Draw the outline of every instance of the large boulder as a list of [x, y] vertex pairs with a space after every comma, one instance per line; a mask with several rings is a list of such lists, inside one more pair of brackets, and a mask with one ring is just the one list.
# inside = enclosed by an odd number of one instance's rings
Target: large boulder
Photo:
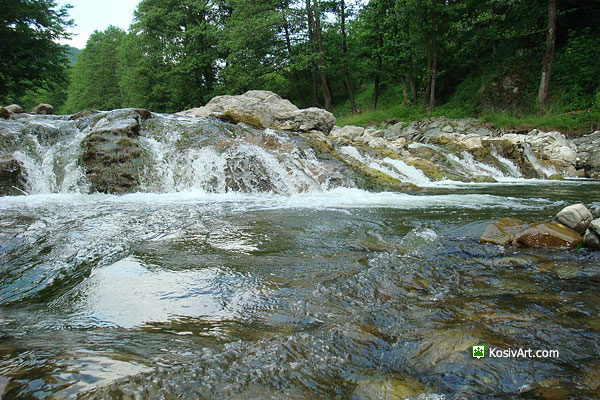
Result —
[[242, 122], [259, 129], [269, 128], [303, 132], [318, 131], [328, 134], [335, 125], [335, 117], [330, 112], [317, 108], [299, 109], [288, 100], [283, 99], [273, 92], [258, 90], [253, 90], [237, 96], [218, 96], [209, 101], [205, 106], [177, 113], [177, 115], [203, 117], [212, 116], [228, 122], [237, 123]]
[[21, 165], [12, 155], [0, 155], [0, 195], [18, 195], [24, 193], [25, 180], [22, 172]]
[[142, 151], [138, 138], [142, 116], [135, 110], [129, 109], [111, 111], [96, 123], [91, 132], [82, 143], [83, 149], [81, 162], [91, 183], [91, 191], [122, 194], [136, 190], [139, 183], [139, 176], [144, 167], [141, 157]]
[[584, 234], [593, 218], [593, 216], [584, 204], [576, 204], [563, 208], [555, 217], [556, 222], [560, 223], [576, 231], [581, 234]]
[[500, 218], [500, 219], [489, 224], [485, 229], [480, 239], [481, 243], [495, 244], [505, 246], [509, 244], [514, 240], [515, 236], [526, 229], [527, 223], [521, 220], [514, 218]]
[[36, 106], [30, 111], [31, 114], [48, 115], [50, 115], [54, 113], [54, 109], [53, 105], [40, 103]]
[[9, 112], [17, 114], [19, 113], [23, 113], [24, 111], [22, 107], [16, 104], [12, 104], [10, 105], [5, 107]]
[[515, 236], [512, 244], [517, 247], [528, 247], [560, 249], [571, 249], [576, 247], [582, 243], [583, 239], [581, 235], [575, 231], [569, 228], [559, 224], [543, 223], [535, 223], [530, 225], [522, 232]]
[[0, 118], [7, 119], [9, 119], [10, 118], [12, 114], [9, 110], [4, 107], [0, 107]]

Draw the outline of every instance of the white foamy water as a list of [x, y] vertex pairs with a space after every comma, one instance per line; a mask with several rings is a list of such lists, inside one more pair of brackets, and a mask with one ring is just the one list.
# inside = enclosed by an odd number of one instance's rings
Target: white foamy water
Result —
[[486, 194], [459, 194], [424, 195], [387, 192], [376, 193], [352, 188], [339, 188], [328, 191], [300, 193], [292, 195], [225, 193], [208, 193], [201, 191], [191, 191], [168, 193], [134, 193], [120, 196], [99, 194], [88, 195], [72, 194], [53, 194], [7, 197], [0, 199], [0, 209], [27, 206], [105, 204], [138, 204], [141, 208], [145, 204], [169, 204], [186, 203], [214, 205], [217, 210], [220, 206], [232, 205], [239, 209], [291, 209], [374, 208], [418, 209], [441, 208], [471, 209], [492, 208], [537, 209], [535, 208], [554, 206], [556, 202], [540, 198], [531, 198], [527, 199]]

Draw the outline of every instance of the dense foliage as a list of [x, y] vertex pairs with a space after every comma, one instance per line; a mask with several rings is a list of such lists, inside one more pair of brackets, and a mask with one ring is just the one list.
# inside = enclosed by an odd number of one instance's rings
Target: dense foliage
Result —
[[67, 53], [69, 48], [55, 42], [62, 38], [67, 38], [66, 28], [72, 24], [68, 17], [68, 7], [57, 7], [56, 2], [51, 0], [0, 0], [0, 103], [7, 103], [17, 100], [29, 90], [50, 89], [57, 83], [64, 83], [66, 66], [68, 62]]
[[272, 90], [302, 106], [317, 106], [333, 109], [338, 114], [359, 113], [369, 109], [402, 105], [410, 109], [432, 110], [440, 105], [470, 115], [498, 111], [531, 114], [541, 111], [559, 114], [577, 111], [600, 114], [600, 27], [596, 22], [600, 16], [598, 0], [371, 0], [367, 2], [335, 0], [265, 0], [258, 2], [246, 0], [141, 0], [128, 33], [113, 27], [92, 35], [73, 69], [64, 112], [75, 112], [85, 108], [146, 107], [156, 111], [172, 112], [203, 104], [215, 95], [240, 93], [249, 89]]

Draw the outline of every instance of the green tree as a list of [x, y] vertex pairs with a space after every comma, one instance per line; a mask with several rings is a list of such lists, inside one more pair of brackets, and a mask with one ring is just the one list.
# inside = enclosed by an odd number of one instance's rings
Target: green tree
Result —
[[60, 39], [69, 37], [65, 29], [74, 23], [68, 19], [68, 6], [58, 8], [56, 2], [51, 0], [0, 0], [0, 60], [0, 102], [4, 103], [15, 101], [29, 89], [45, 88], [50, 89], [53, 82], [64, 82], [68, 47], [55, 43]]
[[124, 99], [118, 76], [119, 64], [117, 55], [118, 49], [126, 34], [121, 28], [110, 26], [103, 32], [96, 31], [90, 36], [85, 47], [78, 56], [72, 71], [70, 84], [68, 89], [67, 100], [65, 108], [69, 113], [91, 108], [107, 110], [124, 107]]
[[130, 33], [119, 53], [122, 61], [121, 85], [124, 89], [125, 103], [148, 107], [156, 111], [172, 112], [204, 104], [214, 95], [217, 84], [217, 75], [223, 56], [218, 47], [218, 40], [222, 32], [223, 20], [230, 12], [226, 2], [213, 2], [206, 0], [141, 0], [135, 13], [135, 19], [130, 28]]

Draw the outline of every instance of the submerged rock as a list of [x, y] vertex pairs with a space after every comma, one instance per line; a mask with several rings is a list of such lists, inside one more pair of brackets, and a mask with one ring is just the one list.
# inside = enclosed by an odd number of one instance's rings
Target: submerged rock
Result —
[[48, 104], [41, 103], [36, 106], [30, 111], [31, 114], [46, 115], [50, 115], [54, 113], [54, 108], [52, 105]]
[[513, 245], [517, 247], [533, 247], [559, 249], [571, 249], [576, 247], [582, 243], [583, 239], [580, 234], [573, 230], [560, 224], [542, 223], [535, 223], [530, 225], [523, 231], [516, 235], [513, 241]]
[[288, 100], [284, 99], [272, 92], [261, 90], [251, 90], [242, 95], [234, 96], [218, 96], [209, 101], [205, 106], [177, 113], [177, 115], [203, 117], [212, 116], [231, 123], [244, 123], [258, 129], [268, 128], [304, 132], [315, 130], [328, 134], [335, 125], [336, 119], [330, 112], [317, 108], [299, 109]]
[[353, 400], [403, 400], [409, 398], [415, 398], [426, 391], [425, 386], [418, 380], [411, 378], [405, 378], [407, 379], [369, 380], [359, 382], [351, 398]]
[[500, 218], [500, 219], [489, 224], [485, 229], [480, 239], [481, 243], [495, 244], [505, 246], [512, 243], [516, 235], [523, 231], [527, 227], [527, 223], [521, 220], [514, 218]]
[[576, 204], [563, 208], [555, 217], [556, 222], [560, 223], [576, 231], [581, 234], [584, 234], [593, 218], [593, 216], [584, 204]]

